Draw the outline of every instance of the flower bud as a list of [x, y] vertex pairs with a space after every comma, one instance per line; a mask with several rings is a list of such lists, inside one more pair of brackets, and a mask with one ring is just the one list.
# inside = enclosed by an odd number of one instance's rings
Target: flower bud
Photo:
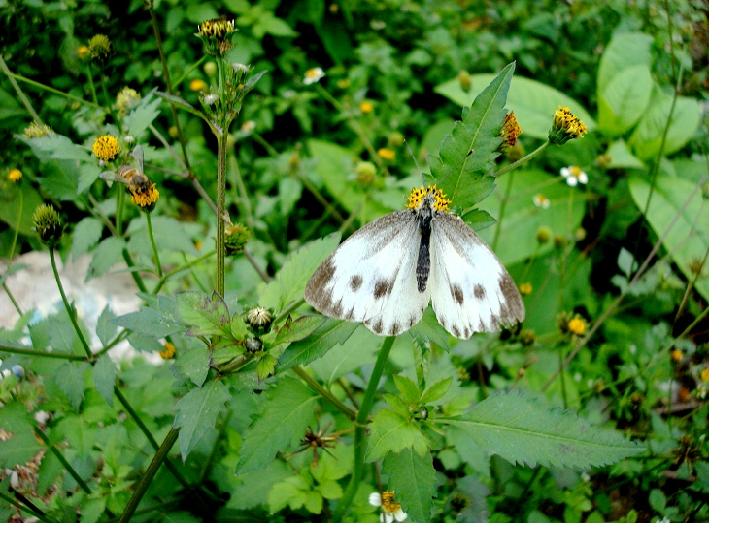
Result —
[[24, 130], [24, 135], [29, 138], [36, 138], [51, 135], [54, 133], [50, 127], [46, 124], [33, 121]]
[[105, 61], [109, 56], [111, 52], [111, 42], [107, 35], [101, 34], [97, 34], [90, 39], [88, 45], [88, 49], [91, 59], [100, 62]]
[[364, 184], [368, 184], [373, 182], [375, 178], [377, 172], [376, 167], [372, 162], [366, 161], [362, 161], [357, 164], [355, 168], [355, 174], [357, 181]]
[[457, 80], [462, 91], [467, 93], [471, 90], [472, 82], [470, 74], [466, 70], [461, 70], [457, 76]]
[[553, 124], [548, 136], [551, 143], [561, 145], [572, 139], [584, 136], [588, 131], [586, 125], [566, 107], [561, 107], [555, 112], [554, 117]]
[[252, 331], [256, 334], [261, 335], [269, 331], [272, 323], [272, 316], [270, 311], [265, 308], [257, 306], [249, 310], [246, 316], [246, 323], [250, 326]]
[[238, 224], [228, 224], [225, 229], [224, 238], [224, 246], [226, 255], [229, 256], [242, 253], [247, 242], [250, 241], [252, 235], [250, 230], [245, 226]]
[[52, 205], [46, 204], [41, 204], [36, 209], [33, 215], [33, 221], [35, 229], [42, 241], [52, 247], [61, 237], [63, 229], [63, 225], [59, 214]]

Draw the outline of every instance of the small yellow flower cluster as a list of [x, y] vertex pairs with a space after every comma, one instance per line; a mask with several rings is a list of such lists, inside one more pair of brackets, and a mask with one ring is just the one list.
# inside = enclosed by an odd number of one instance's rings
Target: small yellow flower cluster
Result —
[[359, 109], [361, 113], [366, 115], [369, 114], [373, 113], [374, 109], [374, 105], [371, 101], [363, 100], [359, 105]]
[[587, 126], [576, 116], [572, 114], [568, 107], [560, 107], [555, 113], [552, 127], [549, 134], [549, 141], [555, 144], [561, 145], [571, 139], [582, 137], [588, 132]]
[[451, 200], [447, 198], [443, 191], [435, 185], [432, 184], [427, 187], [416, 187], [411, 190], [406, 205], [409, 209], [419, 209], [427, 195], [431, 195], [433, 199], [433, 207], [438, 212], [444, 212], [448, 211]]
[[7, 178], [12, 182], [18, 182], [21, 178], [22, 180], [22, 173], [19, 169], [15, 168], [11, 168], [8, 172]]
[[174, 344], [167, 342], [164, 346], [159, 352], [160, 357], [165, 360], [170, 360], [175, 358], [176, 354], [176, 348]]
[[580, 315], [576, 315], [568, 321], [567, 325], [567, 329], [569, 332], [578, 336], [584, 336], [587, 330], [587, 323]]
[[132, 202], [144, 210], [150, 211], [154, 206], [158, 200], [160, 195], [154, 182], [149, 181], [149, 183], [144, 185], [129, 185], [128, 189], [130, 193]]
[[207, 90], [207, 84], [201, 79], [194, 79], [190, 82], [189, 86], [189, 89], [194, 92], [201, 92]]
[[519, 290], [522, 295], [529, 295], [533, 292], [533, 287], [531, 283], [529, 282], [524, 282], [520, 284], [519, 285]]
[[111, 54], [111, 41], [105, 34], [97, 34], [90, 39], [88, 45], [88, 50], [90, 57], [94, 60], [103, 61]]
[[53, 134], [52, 129], [47, 125], [40, 122], [34, 121], [24, 129], [24, 135], [29, 138], [35, 138], [47, 136]]
[[503, 125], [500, 134], [502, 141], [502, 147], [511, 147], [515, 146], [519, 137], [522, 133], [522, 129], [518, 121], [514, 112], [509, 112], [505, 117]]
[[677, 348], [675, 348], [671, 350], [670, 355], [671, 359], [676, 363], [680, 363], [683, 359], [684, 358], [684, 354], [681, 349]]
[[389, 161], [391, 161], [395, 159], [395, 151], [389, 148], [382, 148], [377, 151], [377, 155], [384, 160]]
[[92, 146], [92, 152], [96, 158], [105, 161], [109, 161], [115, 159], [119, 154], [121, 150], [117, 137], [110, 135], [104, 135], [96, 138]]
[[212, 37], [219, 39], [223, 37], [227, 34], [235, 31], [235, 21], [226, 19], [224, 16], [216, 19], [207, 20], [198, 26], [199, 33], [203, 36], [208, 37]]

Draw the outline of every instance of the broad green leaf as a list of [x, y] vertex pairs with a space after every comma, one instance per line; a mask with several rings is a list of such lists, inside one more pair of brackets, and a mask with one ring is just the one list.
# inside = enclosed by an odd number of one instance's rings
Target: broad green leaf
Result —
[[351, 336], [341, 345], [336, 345], [325, 351], [324, 355], [309, 364], [313, 371], [328, 385], [333, 383], [340, 378], [364, 365], [373, 364], [375, 360], [375, 356], [382, 344], [383, 339], [375, 335], [363, 326], [355, 325], [355, 329]]
[[148, 307], [144, 307], [139, 310], [116, 318], [115, 323], [132, 331], [145, 335], [151, 335], [158, 339], [169, 335], [183, 331], [184, 327], [169, 317], [164, 315], [158, 310]]
[[73, 240], [71, 250], [71, 257], [79, 257], [88, 251], [92, 246], [98, 242], [102, 234], [103, 226], [100, 221], [92, 217], [86, 217], [79, 222], [75, 227], [73, 233]]
[[289, 449], [303, 437], [306, 428], [313, 419], [318, 395], [314, 394], [304, 385], [296, 379], [284, 377], [277, 386], [267, 392], [267, 401], [260, 406], [260, 415], [251, 428], [245, 433], [237, 473], [244, 473], [263, 468], [273, 460], [277, 452]]
[[611, 143], [605, 154], [609, 157], [609, 162], [608, 167], [613, 169], [622, 168], [626, 169], [627, 168], [642, 169], [645, 167], [642, 161], [632, 155], [623, 139], [620, 139]]
[[58, 388], [64, 393], [74, 410], [79, 411], [84, 398], [84, 380], [85, 372], [88, 367], [85, 363], [64, 363], [58, 367], [53, 377], [53, 381]]
[[627, 440], [619, 431], [596, 427], [569, 411], [549, 407], [543, 399], [520, 392], [497, 392], [462, 415], [441, 420], [453, 429], [470, 438], [482, 450], [485, 460], [492, 454], [497, 454], [512, 463], [520, 463], [532, 467], [540, 465], [581, 470], [614, 463], [625, 458], [636, 455], [643, 451], [643, 447]]
[[296, 365], [306, 365], [321, 357], [331, 350], [336, 345], [342, 345], [348, 340], [358, 326], [358, 323], [346, 322], [327, 318], [310, 336], [289, 345], [279, 358], [278, 372], [282, 372]]
[[184, 462], [188, 455], [206, 434], [210, 430], [215, 428], [218, 416], [224, 408], [226, 403], [230, 398], [230, 394], [225, 386], [219, 382], [210, 382], [204, 386], [194, 388], [183, 397], [177, 404], [177, 412], [174, 422], [174, 427], [180, 429], [179, 441], [182, 458]]
[[307, 282], [322, 261], [326, 259], [338, 245], [340, 240], [340, 234], [336, 232], [322, 239], [307, 243], [293, 253], [288, 256], [287, 260], [277, 273], [275, 279], [270, 282], [259, 287], [259, 305], [280, 311], [289, 303], [302, 298]]
[[506, 114], [504, 107], [515, 65], [514, 62], [504, 68], [474, 100], [470, 108], [464, 108], [461, 121], [456, 122], [451, 134], [445, 137], [441, 144], [438, 156], [429, 157], [430, 176], [429, 181], [440, 186], [452, 201], [455, 208], [467, 209], [486, 197], [493, 187], [493, 178], [490, 174], [495, 166], [495, 161], [501, 141], [499, 134]]
[[177, 295], [178, 313], [181, 321], [189, 326], [189, 334], [196, 336], [206, 336], [225, 335], [227, 326], [229, 322], [229, 312], [224, 302], [217, 296], [211, 297], [199, 292], [188, 292]]
[[639, 120], [649, 104], [653, 88], [653, 82], [649, 67], [642, 65], [636, 65], [626, 69], [615, 76], [598, 96], [598, 122], [602, 133], [612, 136], [618, 136], [623, 134], [627, 131]]
[[[188, 260], [193, 260], [197, 254], [193, 241], [193, 235], [188, 233], [199, 230], [192, 223], [182, 222], [176, 219], [159, 215], [153, 215], [151, 219], [156, 243], [159, 250], [172, 251], [179, 251], [188, 255]], [[131, 252], [149, 257], [153, 255], [145, 218], [139, 217], [131, 222], [129, 228], [131, 235], [128, 246]]]
[[105, 239], [97, 246], [92, 255], [92, 258], [87, 271], [85, 281], [101, 276], [109, 271], [112, 266], [123, 261], [122, 252], [124, 248], [124, 243], [121, 239], [114, 237], [110, 237]]
[[313, 333], [326, 319], [322, 316], [317, 315], [315, 316], [302, 316], [293, 321], [284, 323], [281, 328], [277, 331], [273, 345], [285, 344], [298, 341], [307, 337]]
[[123, 125], [127, 130], [128, 134], [135, 137], [142, 137], [149, 126], [160, 113], [159, 107], [162, 100], [154, 91], [143, 97], [138, 105], [128, 114], [123, 118]]
[[28, 414], [23, 405], [17, 402], [9, 402], [4, 407], [0, 407], [0, 427], [12, 436], [8, 439], [0, 439], [0, 468], [11, 468], [19, 464], [24, 464], [31, 460], [38, 452], [40, 447], [33, 430], [33, 420]]
[[[696, 183], [682, 179], [666, 177], [658, 177], [647, 215], [648, 220], [658, 237], [664, 237], [663, 245], [679, 268], [690, 281], [694, 278], [693, 266], [701, 264], [709, 247], [709, 202], [696, 187]], [[638, 209], [643, 212], [649, 196], [650, 186], [646, 180], [633, 176], [629, 181], [630, 193]], [[709, 264], [705, 264], [703, 271], [698, 278], [695, 287], [705, 299], [709, 300]]]
[[249, 509], [266, 503], [268, 499], [268, 495], [274, 485], [285, 479], [291, 473], [288, 467], [281, 460], [272, 460], [266, 468], [239, 475], [230, 498], [226, 503], [226, 507], [243, 510]]
[[421, 454], [412, 449], [406, 449], [397, 453], [388, 453], [383, 462], [383, 472], [388, 475], [388, 490], [394, 491], [396, 500], [400, 503], [403, 510], [408, 514], [407, 522], [430, 522], [432, 498], [436, 490], [436, 473], [433, 467], [431, 453], [427, 452]]
[[0, 219], [9, 225], [12, 230], [18, 230], [21, 234], [32, 237], [37, 237], [32, 219], [34, 211], [43, 201], [41, 197], [31, 185], [25, 184], [17, 184], [3, 189], [3, 198], [0, 202]]
[[371, 462], [382, 458], [388, 453], [401, 451], [405, 449], [412, 449], [421, 454], [427, 453], [428, 445], [425, 436], [412, 420], [407, 419], [388, 409], [382, 409], [373, 418], [370, 428], [370, 432], [366, 454], [366, 461]]
[[[649, 106], [640, 120], [629, 139], [628, 143], [638, 157], [642, 159], [653, 158], [659, 153], [666, 126], [669, 121], [669, 116], [673, 100], [672, 94], [666, 93], [656, 87]], [[662, 155], [668, 156], [682, 148], [693, 136], [701, 120], [701, 107], [697, 100], [686, 97], [678, 97], [666, 135]]]
[[112, 341], [118, 330], [118, 327], [115, 321], [116, 317], [108, 304], [107, 304], [97, 320], [96, 329], [96, 333], [101, 343], [105, 345]]
[[639, 66], [651, 67], [652, 61], [651, 48], [654, 38], [646, 33], [618, 31], [613, 34], [609, 43], [603, 53], [599, 62], [597, 81], [597, 86], [599, 97], [602, 92], [617, 75], [630, 67]]
[[18, 135], [18, 139], [26, 143], [39, 160], [43, 161], [54, 160], [67, 160], [90, 161], [91, 157], [90, 150], [82, 146], [76, 144], [67, 137], [59, 134], [51, 135], [33, 138]]
[[296, 510], [304, 506], [311, 513], [320, 513], [322, 505], [322, 498], [319, 493], [312, 491], [312, 487], [310, 483], [301, 476], [296, 475], [289, 477], [273, 486], [268, 496], [269, 511], [273, 513], [279, 512], [287, 507]]
[[116, 384], [117, 369], [115, 364], [107, 353], [98, 358], [92, 369], [92, 377], [96, 388], [109, 405], [113, 405], [115, 382]]
[[429, 386], [423, 393], [421, 400], [424, 403], [428, 403], [437, 401], [442, 398], [446, 394], [453, 383], [452, 377], [446, 377]]
[[421, 391], [417, 385], [410, 379], [402, 375], [396, 375], [392, 377], [394, 382], [402, 399], [407, 403], [418, 403], [421, 397]]
[[[590, 131], [595, 127], [595, 123], [586, 109], [581, 106], [578, 102], [567, 95], [543, 83], [522, 76], [513, 76], [506, 104], [506, 109], [515, 113], [525, 136], [546, 139], [552, 124], [554, 113], [560, 106], [566, 106], [587, 125]], [[470, 92], [464, 92], [461, 88], [457, 79], [450, 80], [436, 87], [435, 91], [447, 97], [460, 106], [470, 106], [477, 93], [494, 78], [494, 73], [471, 74], [472, 86]]]
[[207, 376], [209, 369], [210, 356], [208, 347], [196, 340], [191, 339], [190, 343], [192, 347], [186, 349], [182, 352], [178, 352], [175, 362], [175, 365], [189, 378], [191, 382], [197, 386], [202, 386]]

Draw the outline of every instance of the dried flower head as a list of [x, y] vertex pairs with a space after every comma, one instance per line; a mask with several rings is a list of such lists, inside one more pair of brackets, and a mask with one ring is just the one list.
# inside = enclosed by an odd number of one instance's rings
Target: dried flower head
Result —
[[51, 204], [40, 204], [36, 209], [33, 215], [33, 223], [36, 231], [43, 242], [51, 246], [55, 244], [60, 239], [63, 230], [63, 226], [61, 218], [59, 214]]
[[111, 52], [111, 42], [107, 35], [101, 34], [96, 34], [89, 40], [88, 47], [89, 54], [92, 60], [103, 62], [108, 58]]
[[561, 145], [572, 139], [581, 137], [588, 133], [587, 127], [578, 117], [571, 113], [568, 107], [560, 107], [555, 113], [552, 127], [549, 134], [549, 139], [551, 143]]
[[35, 121], [32, 121], [24, 130], [24, 135], [29, 138], [36, 138], [51, 135], [54, 133], [50, 127], [46, 124]]
[[502, 141], [502, 147], [505, 148], [515, 146], [519, 137], [522, 133], [522, 129], [518, 121], [514, 112], [509, 112], [505, 117], [500, 134]]
[[225, 252], [227, 256], [239, 254], [243, 252], [246, 244], [250, 240], [252, 235], [250, 230], [248, 227], [238, 224], [229, 224], [225, 227], [224, 240], [224, 244]]
[[140, 94], [132, 88], [128, 87], [125, 87], [118, 92], [116, 100], [116, 107], [120, 114], [123, 115], [129, 112], [133, 108], [139, 104], [141, 100]]
[[110, 135], [104, 135], [96, 138], [92, 146], [92, 152], [96, 158], [105, 161], [110, 161], [116, 158], [119, 154], [121, 150], [117, 137]]
[[257, 306], [250, 309], [246, 316], [246, 322], [255, 335], [259, 336], [268, 332], [271, 327], [273, 318], [271, 312], [263, 307]]

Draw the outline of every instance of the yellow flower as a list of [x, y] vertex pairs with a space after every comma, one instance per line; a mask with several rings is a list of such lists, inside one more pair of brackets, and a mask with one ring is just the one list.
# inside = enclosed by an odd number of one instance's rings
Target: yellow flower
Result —
[[86, 46], [81, 46], [77, 48], [76, 52], [78, 56], [80, 59], [84, 59], [88, 56], [89, 52], [89, 48]]
[[121, 150], [117, 137], [110, 135], [104, 135], [96, 138], [92, 146], [92, 152], [99, 160], [108, 161], [115, 159], [119, 154]]
[[151, 211], [159, 199], [160, 194], [156, 187], [155, 183], [144, 177], [145, 182], [141, 184], [136, 183], [128, 185], [128, 190], [131, 196], [131, 201], [145, 211]]
[[580, 315], [576, 315], [568, 321], [567, 326], [568, 331], [578, 336], [584, 336], [587, 330], [587, 323]]
[[169, 360], [174, 359], [176, 355], [176, 348], [174, 344], [166, 342], [163, 349], [159, 351], [159, 354], [162, 359]]
[[502, 141], [502, 147], [514, 147], [516, 144], [519, 137], [522, 133], [522, 129], [516, 118], [515, 112], [510, 112], [505, 117], [500, 134]]
[[366, 101], [362, 101], [359, 105], [360, 112], [363, 114], [371, 114], [374, 110], [374, 106], [372, 102], [365, 100]]
[[676, 363], [677, 363], [681, 362], [684, 357], [684, 354], [681, 349], [677, 348], [675, 348], [671, 350], [670, 355], [671, 359]]
[[430, 195], [433, 200], [433, 208], [438, 212], [444, 212], [448, 211], [451, 200], [447, 198], [443, 191], [435, 185], [432, 184], [427, 187], [416, 187], [411, 190], [407, 200], [406, 207], [413, 209], [419, 209], [427, 195]]
[[205, 91], [207, 88], [207, 84], [201, 79], [193, 79], [190, 83], [189, 85], [189, 89], [194, 92], [198, 92]]
[[206, 37], [211, 37], [220, 38], [235, 31], [235, 21], [227, 19], [224, 17], [214, 19], [206, 20], [198, 27], [200, 35]]
[[529, 282], [524, 282], [520, 284], [519, 285], [519, 290], [522, 295], [529, 295], [533, 292], [533, 287], [531, 283]]
[[23, 176], [21, 171], [20, 170], [16, 168], [12, 168], [8, 173], [7, 177], [10, 181], [14, 182], [18, 182], [22, 177]]
[[380, 522], [392, 523], [393, 521], [402, 522], [407, 518], [407, 513], [403, 512], [400, 504], [395, 501], [395, 492], [391, 491], [385, 491], [383, 492], [372, 492], [369, 496], [369, 503], [373, 506], [382, 508], [382, 511], [380, 517]]
[[709, 382], [709, 369], [710, 368], [707, 367], [703, 368], [700, 374], [700, 377], [702, 381], [706, 383]]
[[111, 41], [105, 34], [97, 34], [90, 39], [88, 45], [88, 50], [91, 58], [95, 60], [105, 60], [110, 55], [111, 49]]
[[32, 121], [24, 130], [24, 136], [31, 138], [35, 138], [47, 136], [53, 134], [52, 129], [46, 124], [35, 121]]
[[560, 107], [555, 113], [552, 127], [549, 134], [549, 139], [551, 143], [561, 145], [571, 139], [582, 137], [588, 132], [587, 127], [578, 117], [571, 113], [568, 107]]
[[386, 148], [382, 148], [377, 151], [378, 156], [383, 159], [389, 161], [391, 161], [395, 159], [395, 153], [392, 149]]

